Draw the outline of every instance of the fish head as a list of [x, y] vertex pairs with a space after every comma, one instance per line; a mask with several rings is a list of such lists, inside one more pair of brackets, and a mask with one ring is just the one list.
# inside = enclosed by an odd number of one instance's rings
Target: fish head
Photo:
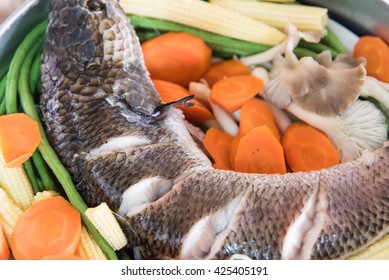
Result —
[[150, 117], [161, 104], [159, 97], [152, 83], [145, 65], [139, 41], [135, 31], [128, 21], [127, 17], [117, 1], [109, 0], [53, 0], [50, 10], [49, 25], [46, 34], [42, 69], [43, 77], [43, 92], [47, 92], [54, 88], [60, 90], [70, 90], [72, 94], [80, 95], [86, 98], [102, 98], [108, 100], [113, 106], [117, 106], [123, 109], [129, 117], [135, 121], [143, 116]]

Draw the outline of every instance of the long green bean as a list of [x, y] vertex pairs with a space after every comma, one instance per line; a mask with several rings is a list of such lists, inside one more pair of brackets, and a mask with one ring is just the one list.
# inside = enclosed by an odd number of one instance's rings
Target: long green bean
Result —
[[[116, 253], [96, 229], [84, 213], [88, 207], [78, 192], [67, 169], [63, 165], [54, 150], [51, 146], [47, 138], [42, 124], [40, 120], [39, 115], [36, 109], [33, 97], [30, 92], [29, 87], [29, 79], [28, 75], [31, 66], [33, 55], [29, 57], [23, 56], [24, 60], [30, 59], [24, 65], [30, 66], [20, 69], [19, 94], [20, 102], [24, 112], [33, 119], [38, 122], [40, 130], [42, 136], [42, 140], [38, 148], [43, 158], [51, 169], [63, 188], [69, 200], [72, 204], [81, 214], [84, 223], [108, 259], [117, 259]], [[40, 28], [38, 33], [35, 28], [26, 38], [22, 43], [19, 48], [24, 49], [27, 44], [31, 49], [36, 51], [43, 42], [39, 41], [32, 45], [29, 45], [31, 35], [36, 42], [43, 35], [45, 28]], [[21, 58], [15, 58], [15, 60], [19, 60]], [[17, 51], [18, 54], [21, 53]]]
[[333, 31], [328, 27], [326, 27], [327, 34], [322, 38], [321, 43], [322, 43], [330, 47], [339, 53], [348, 53], [347, 49], [346, 49], [342, 43]]
[[55, 184], [53, 180], [49, 174], [49, 171], [47, 165], [42, 156], [39, 150], [36, 150], [33, 155], [32, 158], [33, 162], [40, 177], [43, 186], [43, 190], [57, 191]]
[[3, 100], [5, 97], [6, 83], [7, 79], [7, 75], [5, 75], [3, 79], [0, 82], [0, 102], [3, 101]]
[[32, 165], [31, 159], [30, 159], [23, 163], [23, 165], [24, 169], [32, 187], [34, 194], [35, 194], [38, 192], [42, 191], [38, 183], [38, 179], [34, 170], [33, 163]]
[[34, 96], [36, 95], [38, 91], [37, 89], [38, 89], [37, 85], [40, 78], [40, 73], [41, 59], [41, 55], [42, 53], [40, 48], [36, 54], [33, 60], [31, 68], [30, 75], [29, 83], [31, 92]]
[[17, 94], [17, 90], [20, 71], [22, 65], [25, 57], [32, 47], [37, 39], [42, 36], [47, 26], [47, 21], [44, 21], [35, 27], [26, 37], [16, 51], [10, 65], [8, 74], [7, 78], [6, 91], [6, 112], [9, 114], [18, 112]]

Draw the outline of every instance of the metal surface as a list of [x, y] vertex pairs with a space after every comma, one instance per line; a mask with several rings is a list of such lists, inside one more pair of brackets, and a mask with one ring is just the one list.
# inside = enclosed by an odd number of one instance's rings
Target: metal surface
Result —
[[0, 25], [0, 78], [5, 73], [15, 50], [22, 41], [24, 37], [34, 26], [47, 18], [49, 4], [51, 0], [30, 0], [27, 1]]
[[389, 44], [389, 0], [298, 0], [302, 3], [328, 8], [330, 17], [354, 32], [359, 36], [367, 34], [375, 34], [383, 38]]

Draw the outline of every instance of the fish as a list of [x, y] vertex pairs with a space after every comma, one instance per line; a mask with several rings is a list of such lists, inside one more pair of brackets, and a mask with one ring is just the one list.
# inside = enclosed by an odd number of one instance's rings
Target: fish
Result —
[[214, 169], [211, 160], [198, 145], [193, 127], [188, 124], [180, 110], [161, 102], [148, 74], [136, 33], [118, 2], [111, 0], [52, 0], [42, 59], [41, 93], [40, 108], [47, 137], [77, 186], [78, 190], [90, 208], [105, 201], [116, 214], [128, 241], [127, 248], [136, 259], [229, 259], [237, 254], [260, 260], [287, 259], [345, 259], [358, 253], [388, 234], [389, 226], [389, 142], [374, 151], [364, 153], [359, 159], [321, 170], [280, 174], [252, 174]]

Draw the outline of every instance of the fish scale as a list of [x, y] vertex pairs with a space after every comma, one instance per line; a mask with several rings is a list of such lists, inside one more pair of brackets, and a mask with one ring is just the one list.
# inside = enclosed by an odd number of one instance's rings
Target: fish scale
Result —
[[300, 258], [327, 259], [348, 258], [381, 239], [389, 231], [389, 145], [365, 154], [358, 160], [319, 171], [279, 175], [247, 174], [213, 169], [210, 161], [196, 144], [180, 111], [175, 108], [163, 107], [148, 75], [136, 34], [117, 2], [108, 0], [53, 0], [44, 48], [42, 68], [42, 95], [41, 100], [42, 118], [49, 141], [68, 170], [87, 204], [93, 206], [105, 201], [119, 215], [118, 219], [128, 239], [128, 249], [138, 251], [141, 257], [151, 259], [188, 258], [225, 259], [239, 253], [255, 259], [296, 259]]

